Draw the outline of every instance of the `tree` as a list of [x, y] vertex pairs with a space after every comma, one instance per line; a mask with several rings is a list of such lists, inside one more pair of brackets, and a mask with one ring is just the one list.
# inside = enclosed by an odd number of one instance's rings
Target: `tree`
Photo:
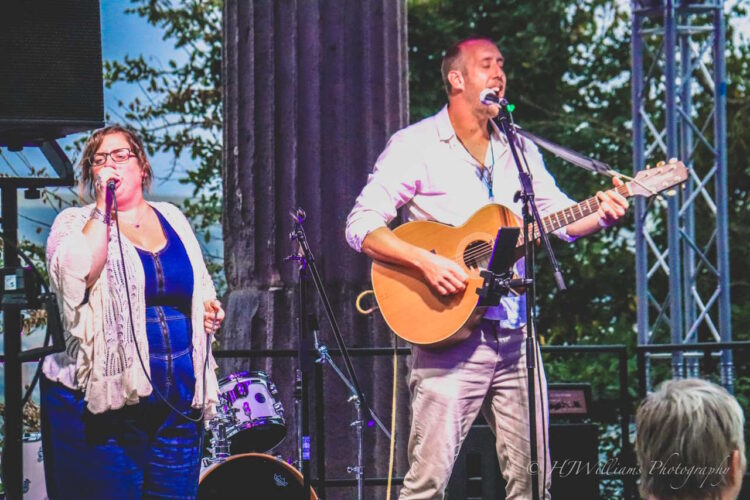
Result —
[[[131, 0], [133, 7], [127, 9], [125, 13], [139, 15], [149, 23], [161, 29], [165, 40], [171, 40], [176, 48], [186, 55], [184, 60], [170, 59], [164, 66], [150, 62], [143, 55], [125, 57], [123, 61], [104, 61], [104, 84], [109, 88], [118, 83], [137, 85], [143, 92], [143, 96], [126, 103], [118, 101], [123, 112], [120, 119], [140, 133], [150, 154], [162, 152], [172, 155], [171, 168], [166, 177], [172, 176], [178, 163], [189, 157], [194, 165], [179, 182], [193, 186], [193, 197], [182, 201], [183, 210], [198, 231], [203, 233], [206, 244], [212, 239], [211, 227], [220, 222], [222, 211], [221, 195], [222, 133], [221, 61], [222, 47], [222, 0], [191, 0], [183, 2], [174, 2], [167, 0]], [[225, 283], [220, 262], [214, 257], [209, 268], [217, 282]]]

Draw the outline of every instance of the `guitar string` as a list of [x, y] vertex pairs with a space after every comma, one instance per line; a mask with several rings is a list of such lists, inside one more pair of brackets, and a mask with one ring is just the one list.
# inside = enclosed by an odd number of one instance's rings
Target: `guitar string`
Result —
[[[591, 211], [584, 215], [584, 210], [580, 208], [581, 218], [594, 213], [599, 207], [600, 204], [597, 197], [592, 197], [576, 205], [554, 213], [544, 218], [542, 222], [546, 233], [560, 228], [554, 228], [554, 222], [552, 222], [552, 217], [560, 218], [559, 214], [563, 213], [563, 219], [568, 220], [564, 212], [571, 210], [575, 219], [574, 208], [581, 207], [585, 204], [588, 205], [595, 201], [595, 208], [587, 207]], [[492, 248], [480, 247], [479, 248], [470, 250], [463, 254], [465, 260], [474, 260], [492, 254]], [[616, 187], [616, 191], [620, 194], [627, 194], [627, 187], [624, 185]], [[541, 234], [537, 225], [534, 223], [534, 239], [538, 238]], [[523, 234], [519, 238], [519, 244], [523, 242]], [[552, 229], [548, 229], [549, 225]], [[564, 225], [559, 226], [564, 228]]]
[[[600, 208], [600, 203], [597, 197], [592, 197], [573, 206], [549, 215], [542, 220], [542, 224], [546, 232], [550, 232], [571, 223], [562, 224], [556, 229], [552, 218], [556, 216], [559, 222], [561, 212], [563, 215], [563, 219], [567, 221], [566, 211], [571, 211], [574, 221], [593, 213]], [[463, 260], [475, 260], [492, 254], [494, 249], [483, 246], [481, 246], [476, 249], [469, 250], [463, 254]], [[615, 191], [622, 195], [627, 196], [629, 195], [627, 184], [620, 186], [616, 186]], [[536, 239], [541, 236], [538, 225], [534, 223], [533, 228], [533, 237]], [[520, 234], [517, 246], [522, 245], [524, 237]], [[575, 208], [579, 208], [580, 217], [576, 220]], [[590, 212], [584, 214], [587, 209]], [[594, 204], [593, 208], [589, 205]], [[583, 208], [585, 204], [587, 208]]]

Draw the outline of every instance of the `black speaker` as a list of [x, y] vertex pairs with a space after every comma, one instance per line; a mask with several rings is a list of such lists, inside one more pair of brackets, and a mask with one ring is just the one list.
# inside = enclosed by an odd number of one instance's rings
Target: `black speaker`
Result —
[[21, 145], [44, 139], [55, 139], [76, 132], [102, 127], [104, 119], [100, 12], [98, 0], [0, 0], [0, 144]]
[[[552, 498], [599, 498], [598, 479], [595, 470], [599, 461], [597, 426], [591, 423], [572, 423], [554, 424], [550, 425], [549, 445], [551, 461], [553, 465], [551, 492]], [[505, 483], [500, 470], [495, 448], [495, 437], [487, 425], [473, 425], [463, 444], [452, 473], [447, 492], [450, 499], [480, 500], [501, 500], [505, 498]]]

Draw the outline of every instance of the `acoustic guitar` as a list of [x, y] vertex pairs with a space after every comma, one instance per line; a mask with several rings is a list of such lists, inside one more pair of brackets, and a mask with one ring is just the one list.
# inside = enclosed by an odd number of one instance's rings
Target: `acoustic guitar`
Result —
[[[389, 263], [373, 261], [371, 273], [373, 289], [380, 310], [387, 324], [396, 335], [414, 344], [436, 346], [450, 345], [467, 337], [486, 311], [487, 307], [480, 307], [477, 291], [485, 282], [479, 273], [487, 267], [499, 229], [505, 227], [519, 227], [520, 221], [508, 208], [498, 204], [489, 204], [476, 212], [462, 226], [456, 227], [432, 221], [412, 221], [397, 227], [393, 232], [403, 240], [452, 260], [462, 267], [469, 277], [466, 289], [460, 293], [442, 297], [424, 281], [420, 271]], [[633, 180], [613, 189], [625, 197], [641, 196], [649, 197], [674, 187], [687, 179], [688, 173], [683, 163], [675, 159], [666, 164], [660, 163], [657, 167], [640, 171]], [[598, 199], [594, 197], [542, 218], [542, 229], [534, 225], [533, 234], [536, 240], [541, 236], [540, 230], [549, 233], [596, 212], [599, 207]], [[523, 234], [516, 244], [516, 259], [523, 256]]]

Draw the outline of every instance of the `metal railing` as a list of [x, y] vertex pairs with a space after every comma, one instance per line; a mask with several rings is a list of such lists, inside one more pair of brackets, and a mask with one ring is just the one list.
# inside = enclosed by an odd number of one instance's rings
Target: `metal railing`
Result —
[[[542, 355], [551, 354], [569, 356], [582, 354], [613, 355], [617, 357], [618, 374], [617, 378], [619, 399], [617, 403], [623, 461], [634, 461], [633, 449], [630, 440], [629, 424], [632, 413], [632, 404], [628, 389], [627, 352], [626, 345], [609, 345], [541, 346]], [[356, 479], [344, 478], [327, 478], [325, 471], [325, 440], [318, 440], [315, 454], [317, 477], [311, 480], [320, 496], [325, 496], [325, 489], [329, 487], [355, 487], [357, 483]], [[280, 358], [295, 358], [298, 354], [297, 349], [278, 349], [244, 350], [235, 349], [213, 351], [216, 359], [246, 358], [251, 359]], [[315, 399], [314, 406], [314, 427], [318, 436], [325, 436], [325, 410], [321, 396], [323, 385], [323, 373], [322, 366], [316, 362], [314, 374]], [[348, 350], [351, 358], [393, 356], [394, 347], [381, 347], [352, 348]], [[622, 479], [626, 493], [634, 490], [635, 478], [628, 476], [607, 476], [608, 478]], [[365, 486], [387, 486], [387, 478], [371, 477], [364, 480]], [[411, 348], [401, 347], [396, 349], [398, 356], [410, 355]], [[392, 484], [399, 485], [403, 483], [403, 475], [392, 478]], [[330, 356], [340, 356], [339, 349], [329, 349]]]

